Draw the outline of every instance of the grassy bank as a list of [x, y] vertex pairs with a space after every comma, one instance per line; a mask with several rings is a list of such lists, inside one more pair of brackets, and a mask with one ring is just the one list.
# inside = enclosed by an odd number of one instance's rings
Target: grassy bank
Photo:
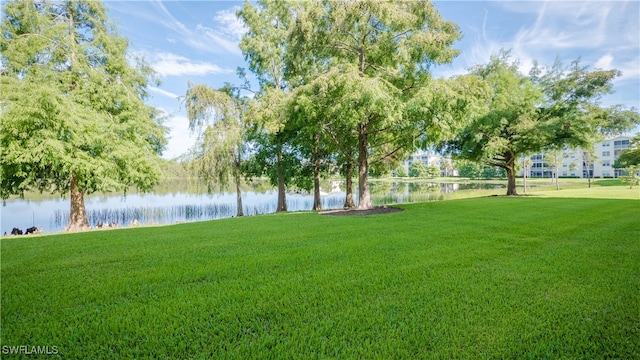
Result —
[[516, 198], [497, 197], [405, 205], [402, 213], [360, 217], [332, 217], [309, 213], [283, 214], [160, 227], [116, 230], [40, 237], [5, 238], [1, 240], [2, 358], [10, 358], [8, 346], [53, 346], [62, 358], [362, 358], [370, 359], [425, 358], [636, 358], [640, 357], [640, 205], [637, 200], [572, 199], [538, 197]]
[[[629, 185], [618, 179], [592, 179], [590, 187], [587, 179], [575, 178], [559, 178], [559, 190], [556, 189], [556, 184], [549, 178], [527, 178], [527, 191], [525, 192], [523, 178], [516, 178], [517, 192], [521, 194], [555, 197], [619, 199], [640, 199], [640, 186], [629, 189]], [[473, 179], [453, 177], [446, 178], [423, 179], [413, 178], [380, 178], [373, 181], [383, 183], [400, 183], [425, 184], [429, 183], [444, 184], [451, 183], [455, 184], [500, 185], [505, 186], [505, 188], [463, 190], [440, 195], [440, 200], [450, 200], [497, 195], [505, 195], [507, 179]], [[419, 193], [416, 197], [423, 201], [432, 201], [428, 198], [422, 200]]]
[[553, 197], [580, 198], [624, 199], [633, 199], [640, 200], [640, 187], [629, 188], [629, 186], [616, 179], [593, 180], [590, 188], [583, 178], [578, 180], [561, 182], [561, 190], [556, 190], [555, 185], [549, 187], [539, 186], [528, 192], [529, 194]]

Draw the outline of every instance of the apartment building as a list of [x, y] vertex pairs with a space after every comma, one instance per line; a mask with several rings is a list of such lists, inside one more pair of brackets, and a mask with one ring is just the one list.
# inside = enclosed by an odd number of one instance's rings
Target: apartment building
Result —
[[458, 174], [457, 170], [453, 167], [453, 163], [450, 157], [445, 157], [432, 151], [424, 150], [420, 150], [410, 155], [404, 162], [403, 165], [407, 174], [408, 174], [412, 164], [419, 161], [423, 162], [427, 166], [434, 166], [438, 167], [441, 171], [441, 176], [457, 176]]
[[[630, 148], [631, 136], [618, 136], [618, 137], [607, 139], [594, 145], [592, 152], [588, 152], [581, 149], [570, 149], [566, 148], [558, 152], [542, 152], [526, 157], [520, 158], [523, 163], [527, 158], [531, 160], [530, 166], [526, 167], [527, 177], [551, 177], [555, 175], [555, 164], [558, 163], [559, 173], [560, 177], [598, 178], [617, 177], [621, 175], [622, 170], [613, 168], [615, 161], [620, 155], [623, 150]], [[524, 173], [524, 167], [520, 172], [521, 177]]]

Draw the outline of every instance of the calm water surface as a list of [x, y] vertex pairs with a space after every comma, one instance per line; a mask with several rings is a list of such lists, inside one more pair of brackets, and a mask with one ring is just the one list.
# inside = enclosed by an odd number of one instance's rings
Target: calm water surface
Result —
[[[227, 192], [212, 194], [174, 191], [169, 193], [159, 194], [93, 195], [85, 197], [85, 202], [89, 223], [93, 227], [103, 223], [116, 223], [120, 226], [127, 226], [136, 221], [142, 224], [170, 224], [183, 222], [200, 221], [233, 217], [236, 213], [236, 194]], [[3, 203], [1, 210], [1, 231], [10, 233], [14, 226], [23, 230], [31, 226], [42, 227], [46, 233], [62, 231], [66, 225], [69, 217], [69, 198], [55, 198], [53, 199], [10, 199]], [[370, 183], [374, 205], [444, 200], [447, 193], [464, 190], [487, 188], [503, 188], [503, 185], [487, 184], [479, 184], [393, 183], [389, 182], [379, 183]], [[243, 193], [243, 211], [246, 216], [275, 212], [277, 203], [277, 191], [271, 190], [264, 192], [247, 191]], [[313, 196], [309, 194], [287, 194], [288, 211], [311, 210], [313, 203]], [[330, 193], [324, 193], [322, 199], [323, 209], [336, 209], [343, 206], [345, 195], [344, 191], [334, 191]]]

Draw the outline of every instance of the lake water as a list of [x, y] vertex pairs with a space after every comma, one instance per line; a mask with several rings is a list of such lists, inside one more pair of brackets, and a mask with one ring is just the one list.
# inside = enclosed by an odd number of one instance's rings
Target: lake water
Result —
[[[117, 223], [121, 226], [127, 226], [136, 221], [142, 224], [167, 224], [228, 218], [236, 215], [236, 194], [226, 192], [214, 194], [176, 191], [160, 194], [156, 193], [119, 195], [93, 195], [85, 197], [85, 204], [89, 222], [92, 227], [102, 223]], [[68, 198], [54, 198], [52, 199], [10, 199], [3, 203], [1, 210], [1, 231], [10, 233], [14, 226], [23, 230], [31, 226], [42, 227], [46, 233], [62, 231], [68, 223], [70, 205]], [[444, 200], [448, 193], [464, 190], [487, 188], [503, 189], [504, 185], [474, 183], [458, 184], [372, 182], [371, 187], [372, 197], [375, 205]], [[270, 190], [265, 192], [249, 191], [243, 192], [243, 209], [246, 216], [271, 213], [275, 212], [277, 203], [277, 191]], [[288, 211], [311, 210], [313, 203], [313, 194], [305, 194], [289, 193], [287, 197]], [[323, 209], [340, 209], [344, 203], [345, 193], [334, 188], [334, 192], [322, 195]]]

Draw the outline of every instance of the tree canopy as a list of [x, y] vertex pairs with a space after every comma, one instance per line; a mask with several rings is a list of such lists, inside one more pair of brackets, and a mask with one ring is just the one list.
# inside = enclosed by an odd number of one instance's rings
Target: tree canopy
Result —
[[213, 89], [204, 85], [189, 84], [185, 100], [191, 130], [202, 132], [190, 155], [190, 164], [197, 175], [206, 182], [209, 191], [216, 187], [224, 189], [232, 178], [236, 188], [237, 202], [237, 216], [243, 216], [243, 209], [241, 193], [242, 170], [243, 158], [245, 150], [247, 125], [245, 117], [248, 111], [248, 100], [241, 96], [239, 89], [228, 84], [219, 89]]
[[507, 172], [508, 182], [507, 195], [516, 195], [516, 161], [519, 156], [551, 147], [559, 149], [565, 146], [585, 148], [591, 146], [600, 136], [627, 130], [640, 121], [637, 113], [618, 106], [607, 108], [600, 107], [597, 101], [604, 94], [610, 91], [612, 81], [620, 72], [613, 70], [607, 71], [599, 70], [589, 71], [576, 61], [567, 70], [558, 62], [550, 69], [534, 68], [528, 77], [518, 72], [518, 63], [511, 60], [507, 51], [494, 56], [488, 64], [475, 67], [472, 72], [482, 78], [489, 88], [487, 96], [479, 98], [485, 109], [476, 116], [472, 116], [467, 125], [463, 127], [454, 140], [446, 142], [445, 146], [459, 158], [482, 162], [502, 168]]
[[[342, 147], [355, 144], [356, 164], [358, 169], [359, 209], [372, 207], [368, 182], [369, 167], [376, 161], [393, 161], [394, 157], [401, 158], [404, 153], [412, 147], [417, 127], [405, 111], [405, 105], [420, 88], [431, 85], [429, 71], [430, 66], [451, 61], [459, 52], [451, 47], [461, 34], [456, 24], [444, 20], [430, 1], [391, 2], [369, 1], [323, 1], [307, 3], [296, 15], [289, 39], [290, 51], [287, 55], [289, 72], [313, 87], [328, 89], [324, 93], [328, 98], [322, 102], [331, 106], [323, 108], [323, 117], [340, 123], [337, 127], [346, 130], [345, 134], [352, 136], [353, 141], [342, 141]], [[343, 155], [353, 155], [352, 151], [342, 151]], [[314, 79], [309, 79], [310, 72]]]
[[283, 131], [287, 120], [285, 116], [286, 99], [288, 95], [288, 86], [284, 63], [288, 44], [287, 40], [296, 3], [279, 0], [259, 0], [255, 5], [247, 1], [237, 14], [245, 23], [247, 30], [239, 45], [249, 65], [249, 69], [256, 75], [260, 84], [260, 88], [248, 114], [251, 124], [251, 138], [257, 154], [252, 158], [250, 174], [259, 175], [267, 174], [271, 181], [278, 189], [278, 202], [276, 211], [286, 211], [286, 184], [292, 178], [290, 168], [286, 163], [292, 163], [294, 159], [287, 145], [287, 133]]
[[156, 159], [166, 142], [158, 111], [143, 102], [147, 96], [146, 87], [152, 76], [152, 69], [139, 60], [136, 66], [130, 65], [130, 59], [126, 56], [127, 40], [120, 36], [108, 19], [103, 5], [97, 1], [71, 1], [67, 2], [45, 1], [20, 1], [4, 2], [0, 30], [0, 46], [3, 67], [0, 79], [0, 108], [2, 119], [0, 134], [2, 197], [34, 190], [71, 194], [71, 211], [68, 229], [88, 227], [83, 195], [98, 191], [124, 191], [133, 186], [141, 190], [149, 190], [159, 180], [159, 169]]

